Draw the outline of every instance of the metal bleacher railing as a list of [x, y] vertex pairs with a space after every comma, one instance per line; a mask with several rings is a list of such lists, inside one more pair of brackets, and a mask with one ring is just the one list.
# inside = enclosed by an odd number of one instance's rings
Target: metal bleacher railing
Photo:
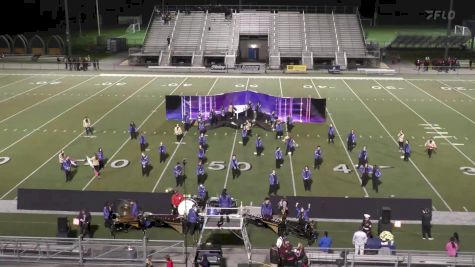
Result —
[[142, 240], [134, 239], [91, 239], [71, 238], [53, 238], [2, 236], [0, 238], [0, 266], [4, 262], [26, 262], [49, 263], [56, 263], [82, 265], [110, 263], [123, 266], [130, 265], [135, 266], [142, 265], [148, 256], [152, 256], [155, 262], [165, 262], [164, 255], [170, 255], [176, 263], [185, 263], [185, 249], [183, 240], [148, 240], [145, 236]]
[[306, 248], [306, 254], [311, 264], [334, 264], [338, 266], [352, 266], [364, 264], [375, 266], [460, 266], [475, 266], [475, 253], [460, 253], [455, 257], [449, 257], [446, 252], [438, 251], [426, 251], [404, 250], [393, 250], [386, 248], [375, 250], [366, 249], [364, 255], [357, 255], [354, 253], [354, 249], [346, 248], [333, 248], [328, 252], [312, 248]]

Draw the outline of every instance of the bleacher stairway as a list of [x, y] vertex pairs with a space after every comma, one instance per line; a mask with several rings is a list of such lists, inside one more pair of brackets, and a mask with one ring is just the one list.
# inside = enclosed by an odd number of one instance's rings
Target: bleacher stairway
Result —
[[303, 29], [303, 24], [302, 15], [298, 12], [280, 12], [276, 14], [277, 47], [280, 53], [281, 57], [301, 57], [304, 50]]
[[175, 12], [171, 12], [172, 20], [167, 23], [169, 24], [164, 24], [163, 20], [155, 14], [153, 19], [148, 30], [147, 37], [144, 43], [144, 53], [147, 54], [159, 55], [161, 51], [166, 50], [168, 45], [167, 41], [167, 37], [171, 36], [174, 24], [175, 24]]

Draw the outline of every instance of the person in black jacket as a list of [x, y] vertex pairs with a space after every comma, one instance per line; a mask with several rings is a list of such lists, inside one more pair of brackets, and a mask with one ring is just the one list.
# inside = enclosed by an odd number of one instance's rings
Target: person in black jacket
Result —
[[431, 224], [432, 214], [430, 209], [428, 208], [424, 208], [421, 213], [422, 231], [422, 239], [426, 239], [433, 240], [433, 238], [431, 234]]

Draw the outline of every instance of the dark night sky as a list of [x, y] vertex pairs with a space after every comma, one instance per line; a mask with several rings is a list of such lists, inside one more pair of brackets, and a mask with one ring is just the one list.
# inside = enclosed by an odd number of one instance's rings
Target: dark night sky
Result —
[[[305, 5], [333, 5], [358, 6], [363, 17], [372, 17], [377, 4], [379, 13], [378, 18], [379, 24], [413, 24], [422, 23], [426, 24], [447, 23], [442, 20], [434, 21], [427, 21], [425, 17], [425, 10], [449, 10], [449, 0], [342, 0], [284, 0], [280, 1], [260, 0], [242, 0], [242, 4]], [[0, 16], [1, 34], [10, 34], [41, 31], [58, 32], [64, 32], [64, 0], [15, 0], [2, 2], [2, 11], [11, 10], [11, 14], [16, 14], [13, 19], [6, 16]], [[146, 24], [149, 16], [154, 5], [160, 4], [161, 0], [99, 0], [100, 12], [103, 19], [102, 22], [104, 26], [113, 26], [117, 24], [117, 15], [143, 15], [143, 23]], [[78, 22], [80, 19], [83, 29], [92, 29], [96, 28], [95, 0], [69, 0], [69, 12], [72, 32], [77, 31], [79, 27]], [[463, 1], [454, 2], [454, 8], [456, 12], [455, 23], [460, 24], [462, 20], [474, 18], [475, 0]], [[239, 0], [165, 0], [166, 3], [173, 4], [237, 4]], [[24, 19], [28, 18], [25, 24]]]

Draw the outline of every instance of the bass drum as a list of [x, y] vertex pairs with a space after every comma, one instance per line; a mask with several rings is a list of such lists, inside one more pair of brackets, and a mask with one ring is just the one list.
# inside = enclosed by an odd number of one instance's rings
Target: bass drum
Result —
[[197, 203], [194, 199], [190, 198], [185, 198], [187, 199], [182, 200], [179, 204], [177, 209], [180, 216], [186, 216], [188, 213], [189, 209], [191, 209], [195, 204], [197, 207]]

